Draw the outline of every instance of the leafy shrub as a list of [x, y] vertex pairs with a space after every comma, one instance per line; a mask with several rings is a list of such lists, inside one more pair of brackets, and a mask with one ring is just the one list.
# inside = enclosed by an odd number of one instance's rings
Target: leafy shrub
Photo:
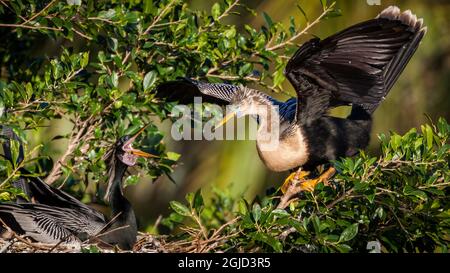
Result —
[[[170, 172], [179, 155], [168, 151], [161, 141], [163, 134], [154, 124], [155, 118], [166, 119], [173, 105], [155, 100], [153, 89], [160, 83], [183, 76], [207, 78], [211, 82], [225, 80], [238, 83], [254, 82], [280, 92], [284, 77], [282, 72], [287, 60], [280, 50], [285, 50], [289, 54], [298, 47], [292, 43], [321, 19], [336, 15], [335, 3], [327, 4], [323, 0], [323, 12], [316, 20], [303, 29], [292, 19], [288, 29], [264, 15], [267, 25], [257, 30], [246, 24], [244, 33], [238, 33], [236, 26], [222, 23], [223, 18], [237, 13], [236, 8], [246, 9], [237, 1], [228, 0], [213, 4], [210, 12], [191, 10], [183, 0], [83, 1], [47, 1], [28, 0], [3, 2], [0, 6], [0, 34], [3, 38], [0, 50], [0, 124], [9, 125], [26, 142], [25, 132], [54, 124], [53, 121], [63, 119], [74, 127], [69, 133], [42, 141], [43, 146], [34, 147], [34, 158], [41, 160], [29, 161], [31, 153], [27, 152], [28, 167], [32, 168], [50, 184], [55, 182], [85, 180], [95, 183], [101, 180], [106, 167], [102, 158], [108, 146], [121, 135], [132, 133], [145, 124], [151, 123], [144, 135], [149, 152], [161, 156], [150, 164], [141, 166], [150, 177], [154, 178]], [[1, 192], [12, 191], [9, 182], [18, 175], [16, 168], [0, 158], [0, 170]], [[50, 143], [65, 138], [69, 143], [54, 162], [40, 158], [51, 156]], [[137, 176], [132, 176], [126, 182], [131, 185], [139, 180]], [[269, 69], [271, 64], [275, 64], [275, 70]]]
[[448, 252], [450, 240], [450, 166], [450, 125], [443, 119], [439, 119], [436, 125], [423, 125], [420, 133], [414, 128], [402, 136], [394, 133], [389, 137], [380, 134], [382, 156], [372, 158], [363, 152], [353, 158], [344, 158], [333, 163], [337, 171], [328, 186], [319, 183], [313, 193], [302, 192], [298, 201], [291, 203], [287, 209], [277, 209], [279, 193], [255, 199], [251, 204], [244, 199], [238, 200], [233, 199], [225, 192], [216, 190], [216, 194], [211, 203], [205, 204], [199, 192], [187, 195], [188, 207], [174, 200], [171, 204], [173, 213], [162, 222], [170, 228], [180, 228], [178, 235], [173, 238], [175, 246], [179, 240], [193, 243], [185, 248], [175, 249], [181, 251], [213, 251], [326, 252], [366, 252], [379, 245], [382, 252]]
[[[2, 40], [0, 51], [0, 124], [11, 126], [25, 143], [25, 165], [36, 176], [44, 177], [48, 183], [72, 181], [72, 193], [84, 194], [84, 184], [75, 181], [102, 182], [106, 166], [102, 158], [107, 148], [120, 135], [128, 134], [145, 124], [151, 123], [144, 136], [148, 151], [161, 156], [150, 164], [140, 166], [153, 178], [170, 172], [179, 155], [168, 151], [161, 141], [163, 135], [154, 123], [155, 119], [166, 119], [172, 105], [154, 99], [154, 88], [157, 84], [183, 76], [206, 79], [211, 82], [254, 83], [279, 92], [284, 79], [283, 72], [287, 59], [297, 48], [294, 42], [322, 20], [339, 15], [334, 3], [323, 2], [323, 12], [314, 20], [309, 22], [300, 6], [300, 11], [309, 23], [300, 27], [292, 17], [288, 27], [274, 21], [264, 13], [265, 25], [258, 29], [245, 25], [242, 33], [233, 25], [223, 24], [222, 19], [236, 12], [239, 1], [227, 0], [213, 4], [210, 12], [193, 10], [182, 0], [82, 1], [48, 1], [24, 0], [20, 1], [2, 1], [0, 8], [0, 33]], [[174, 212], [162, 222], [176, 233], [168, 245], [174, 251], [307, 251], [332, 252], [365, 251], [368, 241], [380, 241], [383, 251], [393, 252], [436, 251], [447, 252], [449, 238], [448, 169], [449, 153], [448, 139], [449, 125], [442, 119], [435, 125], [424, 125], [421, 135], [413, 130], [403, 136], [381, 137], [383, 155], [375, 159], [362, 153], [355, 158], [338, 160], [334, 165], [338, 171], [330, 186], [319, 185], [314, 193], [305, 193], [286, 210], [276, 209], [278, 195], [270, 195], [257, 199], [250, 204], [243, 200], [234, 200], [228, 193], [217, 190], [214, 198], [205, 204], [200, 192], [187, 195], [188, 207], [178, 202], [171, 202]], [[27, 143], [25, 131], [36, 131], [62, 119], [74, 126], [69, 133], [42, 141], [42, 145], [31, 147]], [[18, 167], [0, 157], [0, 201], [9, 201], [22, 194], [10, 184], [19, 176]], [[54, 162], [49, 159], [51, 143], [65, 138], [68, 143]], [[140, 179], [132, 175], [126, 182], [131, 185]], [[14, 158], [18, 153], [17, 143], [13, 143]]]

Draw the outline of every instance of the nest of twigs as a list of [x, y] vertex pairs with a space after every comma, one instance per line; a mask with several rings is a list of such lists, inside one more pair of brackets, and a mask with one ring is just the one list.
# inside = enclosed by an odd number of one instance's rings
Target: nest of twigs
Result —
[[0, 253], [84, 253], [124, 253], [128, 252], [139, 253], [164, 253], [171, 252], [170, 249], [166, 249], [165, 236], [153, 235], [146, 233], [139, 233], [138, 240], [132, 250], [125, 251], [115, 247], [105, 247], [97, 244], [83, 243], [78, 247], [76, 247], [62, 243], [54, 245], [50, 244], [45, 244], [31, 241], [30, 239], [16, 234], [10, 234], [4, 238], [0, 238]]
[[146, 233], [139, 233], [137, 241], [132, 250], [125, 251], [115, 247], [105, 247], [97, 244], [83, 243], [78, 247], [73, 246], [61, 243], [55, 245], [51, 244], [46, 244], [32, 241], [28, 238], [15, 234], [10, 234], [5, 238], [0, 238], [0, 253], [165, 253], [210, 252], [214, 250], [222, 241], [228, 239], [221, 237], [216, 240], [213, 238], [206, 240], [201, 240], [201, 238], [192, 241], [188, 240], [171, 240], [169, 236], [159, 235], [154, 235]]

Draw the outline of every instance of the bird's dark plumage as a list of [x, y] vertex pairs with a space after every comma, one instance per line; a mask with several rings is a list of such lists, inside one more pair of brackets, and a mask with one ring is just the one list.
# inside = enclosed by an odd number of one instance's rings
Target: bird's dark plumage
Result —
[[[68, 244], [79, 244], [81, 240], [91, 237], [95, 237], [101, 241], [110, 245], [117, 245], [123, 249], [131, 249], [136, 240], [137, 232], [137, 226], [134, 212], [128, 200], [123, 196], [121, 186], [123, 177], [128, 166], [135, 165], [136, 157], [133, 152], [142, 152], [131, 147], [131, 143], [137, 135], [133, 137], [125, 136], [119, 140], [109, 154], [110, 166], [110, 179], [108, 187], [108, 201], [112, 208], [112, 219], [109, 223], [102, 214], [61, 190], [51, 187], [39, 178], [25, 176], [21, 177], [26, 183], [21, 189], [28, 192], [29, 201], [16, 204], [0, 204], [0, 218], [11, 228], [16, 232], [32, 238], [37, 241], [56, 244], [62, 241]], [[12, 160], [9, 145], [3, 145], [5, 156], [8, 160]], [[10, 138], [19, 141], [21, 150], [23, 148], [19, 138], [14, 134], [4, 134]], [[25, 168], [21, 168], [20, 173], [25, 175], [30, 174]]]
[[343, 105], [360, 105], [371, 114], [386, 96], [416, 50], [426, 31], [423, 27], [423, 22], [409, 11], [401, 13], [397, 7], [390, 7], [382, 12], [377, 18], [357, 24], [346, 29], [323, 40], [316, 38], [311, 40], [303, 45], [288, 62], [285, 71], [287, 77], [296, 90], [299, 101], [298, 118], [305, 121], [319, 117], [324, 114], [328, 108]]
[[[211, 84], [190, 80], [176, 81], [163, 84], [157, 90], [157, 97], [172, 100], [178, 100], [182, 103], [192, 102], [192, 96], [201, 96], [204, 101], [222, 104], [230, 103], [247, 110], [246, 114], [261, 114], [251, 112], [255, 105], [278, 106], [280, 123], [283, 129], [279, 137], [280, 143], [275, 151], [262, 151], [257, 136], [257, 146], [260, 157], [269, 168], [276, 171], [288, 170], [297, 167], [312, 168], [340, 157], [351, 156], [367, 146], [369, 142], [373, 113], [387, 95], [416, 50], [426, 31], [422, 21], [409, 11], [401, 12], [398, 7], [392, 6], [380, 12], [377, 18], [354, 25], [323, 40], [315, 38], [303, 44], [289, 61], [284, 73], [295, 89], [298, 98], [280, 102], [258, 91], [243, 87], [226, 84]], [[352, 105], [351, 113], [346, 119], [327, 116], [328, 109], [343, 105]], [[265, 123], [260, 115], [258, 119]]]

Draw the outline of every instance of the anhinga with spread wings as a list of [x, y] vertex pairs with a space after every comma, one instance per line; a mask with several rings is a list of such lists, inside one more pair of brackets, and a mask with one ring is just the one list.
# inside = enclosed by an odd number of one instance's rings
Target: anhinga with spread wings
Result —
[[[212, 84], [189, 80], [167, 82], [157, 88], [157, 97], [182, 103], [192, 102], [193, 96], [201, 96], [205, 102], [233, 105], [235, 110], [232, 114], [257, 115], [259, 124], [257, 136], [257, 145], [259, 156], [268, 168], [274, 171], [285, 171], [300, 167], [306, 171], [341, 157], [352, 156], [368, 145], [372, 121], [372, 114], [384, 99], [413, 55], [426, 32], [423, 22], [409, 11], [401, 12], [398, 7], [392, 6], [382, 11], [375, 19], [362, 22], [322, 40], [315, 38], [303, 44], [289, 61], [284, 73], [295, 89], [297, 97], [284, 102], [280, 102], [261, 92], [245, 87], [226, 84]], [[281, 129], [278, 148], [269, 152], [259, 148], [260, 141], [267, 132], [268, 120], [257, 111], [259, 104], [270, 107], [277, 106]], [[329, 108], [351, 104], [352, 108], [351, 114], [346, 118], [338, 118], [327, 115]], [[324, 181], [335, 172], [331, 169], [317, 179], [305, 181], [298, 187], [311, 190], [320, 181]], [[294, 175], [303, 177], [307, 174], [299, 172], [292, 174], [288, 180]], [[228, 120], [231, 116], [226, 116], [224, 121]]]
[[[128, 167], [135, 165], [138, 157], [154, 157], [152, 155], [134, 148], [132, 144], [140, 134], [144, 131], [145, 127], [132, 136], [123, 136], [117, 141], [104, 158], [109, 161], [108, 184], [105, 197], [105, 201], [110, 204], [112, 218], [108, 221], [102, 214], [61, 190], [50, 186], [40, 179], [26, 175], [31, 173], [22, 167], [19, 171], [24, 175], [17, 180], [21, 182], [15, 185], [22, 189], [29, 197], [30, 201], [26, 202], [22, 200], [18, 204], [0, 203], [0, 219], [10, 228], [17, 233], [31, 238], [42, 243], [55, 244], [62, 242], [68, 245], [79, 246], [81, 240], [92, 238], [108, 245], [116, 245], [125, 250], [131, 249], [136, 241], [137, 231], [136, 219], [132, 206], [124, 196], [122, 190], [122, 181]], [[19, 140], [9, 127], [4, 127], [2, 134], [6, 138]], [[9, 141], [5, 141], [3, 146], [6, 159], [12, 160]], [[18, 160], [23, 160], [23, 147], [19, 145], [20, 152]]]

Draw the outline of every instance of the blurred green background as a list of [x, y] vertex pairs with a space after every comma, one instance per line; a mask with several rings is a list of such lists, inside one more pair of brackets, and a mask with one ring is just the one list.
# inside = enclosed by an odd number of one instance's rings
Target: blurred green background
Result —
[[[375, 17], [383, 9], [391, 5], [398, 5], [402, 10], [411, 9], [418, 17], [422, 17], [429, 30], [422, 44], [386, 99], [375, 113], [371, 144], [368, 152], [374, 155], [378, 153], [378, 143], [377, 134], [393, 131], [402, 133], [427, 121], [426, 114], [434, 120], [441, 116], [450, 121], [450, 102], [448, 94], [450, 90], [450, 21], [447, 16], [450, 12], [450, 0], [434, 0], [428, 1], [414, 0], [394, 1], [380, 0], [380, 5], [369, 5], [366, 0], [338, 0], [336, 6], [342, 10], [342, 16], [322, 21], [297, 43], [301, 44], [314, 35], [324, 38], [355, 23]], [[280, 185], [288, 173], [273, 173], [266, 169], [259, 159], [255, 146], [255, 141], [173, 141], [170, 136], [171, 123], [167, 121], [162, 122], [154, 120], [166, 134], [164, 141], [170, 151], [174, 151], [182, 155], [172, 177], [176, 182], [176, 186], [164, 176], [153, 182], [145, 178], [138, 185], [126, 188], [126, 193], [134, 206], [142, 228], [153, 223], [158, 216], [167, 213], [169, 200], [183, 199], [186, 193], [202, 188], [203, 193], [208, 196], [215, 187], [228, 190], [235, 196], [243, 196], [251, 201], [257, 194], [263, 194], [267, 188]], [[270, 15], [274, 21], [280, 21], [288, 25], [290, 16], [294, 16], [296, 22], [305, 25], [305, 20], [295, 5], [300, 4], [311, 21], [321, 14], [322, 8], [319, 0], [298, 1], [294, 0], [241, 1], [255, 11], [257, 15], [253, 15], [243, 9], [239, 9], [241, 16], [234, 15], [226, 18], [226, 23], [235, 24], [241, 31], [246, 23], [258, 28], [264, 24], [262, 15], [263, 11]], [[37, 134], [30, 135], [37, 144], [42, 139], [69, 131], [71, 126], [63, 121], [56, 121], [48, 128], [44, 128]], [[214, 1], [193, 0], [191, 4], [193, 9], [209, 10]], [[54, 143], [52, 147], [47, 147], [56, 159], [64, 149], [64, 140]], [[286, 80], [284, 87], [287, 93], [294, 94], [292, 88]], [[339, 109], [333, 113], [344, 116], [349, 109]], [[279, 99], [287, 99], [286, 95], [276, 94]]]

